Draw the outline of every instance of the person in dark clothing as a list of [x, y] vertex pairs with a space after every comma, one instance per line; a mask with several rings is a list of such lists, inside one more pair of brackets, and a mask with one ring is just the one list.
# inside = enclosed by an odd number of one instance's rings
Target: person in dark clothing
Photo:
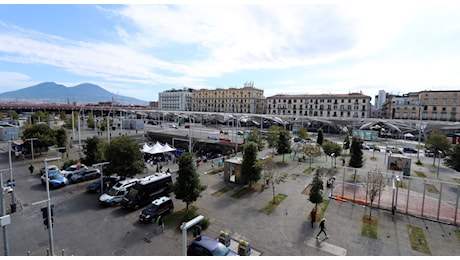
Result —
[[311, 220], [311, 224], [312, 228], [314, 227], [314, 223], [316, 220], [316, 212], [315, 208], [313, 208], [310, 214]]
[[320, 226], [320, 230], [316, 237], [316, 239], [319, 239], [319, 235], [322, 233], [323, 233], [327, 236], [326, 237], [327, 240], [328, 236], [326, 232], [327, 228], [325, 227], [325, 223], [326, 219], [324, 218], [320, 221], [319, 228]]
[[29, 167], [30, 174], [32, 175], [34, 170], [34, 166], [31, 164]]

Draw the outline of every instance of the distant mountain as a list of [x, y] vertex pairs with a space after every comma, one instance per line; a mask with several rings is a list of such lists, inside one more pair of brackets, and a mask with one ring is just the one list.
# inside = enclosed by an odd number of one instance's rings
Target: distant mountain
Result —
[[134, 98], [118, 95], [105, 90], [99, 86], [94, 84], [86, 83], [71, 87], [67, 87], [63, 85], [52, 82], [46, 82], [14, 91], [0, 93], [0, 102], [10, 103], [11, 102], [34, 103], [48, 103], [71, 104], [75, 102], [78, 104], [96, 104], [99, 102], [106, 102], [113, 101], [124, 104], [148, 105], [148, 102]]

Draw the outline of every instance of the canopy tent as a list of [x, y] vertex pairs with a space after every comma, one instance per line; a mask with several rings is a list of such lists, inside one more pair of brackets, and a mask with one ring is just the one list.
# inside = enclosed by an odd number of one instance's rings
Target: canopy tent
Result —
[[158, 142], [154, 144], [156, 145], [150, 146], [145, 143], [142, 148], [141, 151], [145, 153], [154, 154], [169, 152], [174, 151], [177, 149], [173, 147], [166, 143], [165, 145], [162, 145]]
[[403, 135], [405, 136], [403, 137], [408, 138], [414, 138], [414, 135], [410, 133], [407, 133]]

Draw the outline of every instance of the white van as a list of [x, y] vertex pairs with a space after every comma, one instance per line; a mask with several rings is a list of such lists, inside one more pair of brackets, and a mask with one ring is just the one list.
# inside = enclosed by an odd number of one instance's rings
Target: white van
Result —
[[133, 179], [127, 179], [117, 182], [110, 190], [103, 194], [99, 197], [99, 204], [102, 206], [112, 206], [120, 203], [125, 195], [128, 193], [130, 187], [131, 187], [139, 181], [139, 179], [135, 178], [131, 178]]

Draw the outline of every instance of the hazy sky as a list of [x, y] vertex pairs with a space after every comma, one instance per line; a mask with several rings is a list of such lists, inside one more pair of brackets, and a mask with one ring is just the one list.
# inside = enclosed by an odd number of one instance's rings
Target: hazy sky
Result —
[[341, 94], [359, 91], [374, 98], [381, 89], [394, 94], [403, 94], [411, 91], [460, 89], [460, 4], [452, 1], [373, 1], [371, 5], [363, 1], [346, 1], [344, 6], [331, 1], [321, 4], [311, 1], [300, 1], [308, 4], [297, 4], [288, 0], [279, 4], [257, 5], [268, 1], [217, 1], [225, 4], [209, 4], [203, 1], [190, 4], [179, 1], [164, 5], [158, 3], [145, 5], [138, 1], [130, 1], [135, 5], [109, 4], [119, 2], [101, 1], [96, 4], [66, 5], [46, 4], [0, 4], [0, 93], [28, 87], [46, 81], [72, 86], [82, 83], [94, 83], [113, 93], [149, 101], [157, 101], [159, 92], [174, 88], [214, 89], [218, 88], [243, 87], [245, 82], [253, 81], [255, 87], [264, 90], [265, 98], [277, 94]]

